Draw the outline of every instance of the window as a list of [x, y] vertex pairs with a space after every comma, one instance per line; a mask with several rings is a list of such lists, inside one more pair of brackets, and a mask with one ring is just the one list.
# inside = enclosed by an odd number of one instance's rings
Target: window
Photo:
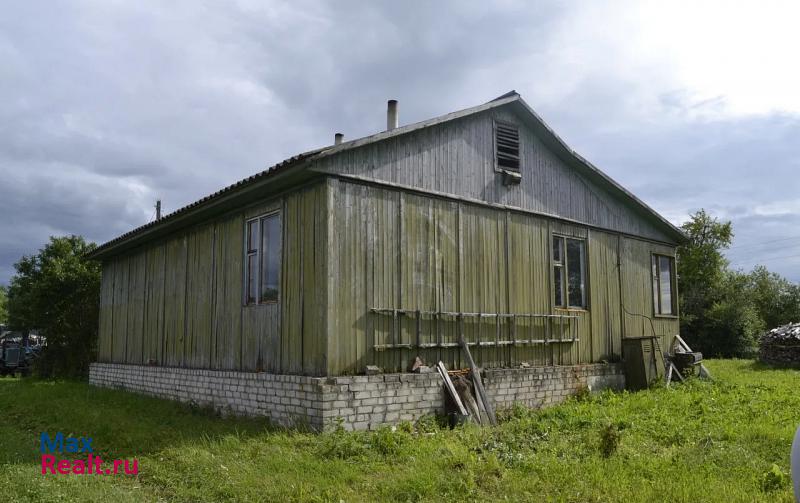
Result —
[[554, 299], [556, 307], [587, 308], [586, 287], [586, 272], [585, 241], [556, 236], [553, 239], [553, 249]]
[[520, 173], [520, 139], [518, 126], [496, 122], [495, 125], [495, 137], [496, 165], [497, 169], [511, 171]]
[[281, 218], [279, 212], [247, 221], [247, 237], [245, 263], [245, 304], [273, 303], [278, 301], [279, 295], [279, 281], [281, 257]]
[[673, 287], [674, 283], [674, 258], [669, 256], [659, 255], [654, 254], [651, 261], [652, 269], [653, 294], [654, 304], [654, 313], [657, 315], [674, 315], [676, 311], [675, 304], [676, 300]]

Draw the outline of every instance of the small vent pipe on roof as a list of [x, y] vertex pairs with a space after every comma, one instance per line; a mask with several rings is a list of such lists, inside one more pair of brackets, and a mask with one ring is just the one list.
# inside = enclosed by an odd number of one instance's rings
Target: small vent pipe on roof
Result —
[[334, 145], [338, 145], [342, 143], [344, 135], [341, 133], [335, 133], [335, 138]]
[[391, 131], [392, 130], [398, 127], [398, 104], [397, 100], [388, 100], [387, 107], [387, 130]]

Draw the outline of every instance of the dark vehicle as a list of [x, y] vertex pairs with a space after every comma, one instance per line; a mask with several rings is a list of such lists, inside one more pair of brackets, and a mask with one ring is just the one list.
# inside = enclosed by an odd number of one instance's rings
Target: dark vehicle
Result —
[[41, 350], [41, 345], [42, 341], [36, 336], [28, 336], [13, 332], [8, 332], [0, 336], [0, 377], [20, 375], [27, 376], [30, 372], [33, 362]]

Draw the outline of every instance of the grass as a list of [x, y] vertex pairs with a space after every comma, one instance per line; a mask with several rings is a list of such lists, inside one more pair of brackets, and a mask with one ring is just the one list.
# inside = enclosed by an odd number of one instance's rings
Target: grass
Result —
[[[410, 501], [480, 500], [601, 502], [700, 501], [793, 501], [789, 478], [789, 449], [800, 415], [800, 371], [768, 368], [748, 360], [716, 360], [708, 363], [715, 382], [694, 381], [668, 389], [661, 387], [637, 393], [605, 393], [584, 397], [538, 412], [518, 407], [503, 413], [503, 423], [495, 429], [465, 426], [454, 430], [440, 429], [432, 419], [370, 433], [333, 432], [321, 435], [272, 429], [263, 420], [222, 418], [187, 406], [112, 390], [93, 389], [82, 383], [0, 379], [0, 481], [5, 501]], [[40, 475], [38, 435], [43, 431], [94, 437], [94, 449], [107, 458], [139, 458], [139, 477]]]

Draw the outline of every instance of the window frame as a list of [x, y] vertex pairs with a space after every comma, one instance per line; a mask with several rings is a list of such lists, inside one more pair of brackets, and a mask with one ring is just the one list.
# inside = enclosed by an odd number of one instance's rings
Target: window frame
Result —
[[[498, 173], [511, 174], [521, 177], [523, 170], [523, 152], [522, 129], [519, 124], [509, 121], [498, 119], [493, 119], [492, 137], [493, 143], [493, 159], [494, 171]], [[497, 135], [498, 125], [516, 129], [518, 134], [518, 147], [519, 169], [517, 170], [500, 166], [498, 160], [498, 150]]]
[[[559, 234], [552, 234], [550, 245], [551, 259], [551, 276], [552, 293], [551, 297], [554, 308], [560, 310], [588, 312], [590, 308], [589, 287], [588, 246], [587, 239], [583, 238]], [[582, 287], [581, 292], [583, 306], [578, 306], [570, 305], [569, 292], [569, 272], [570, 268], [567, 256], [567, 241], [574, 241], [581, 244], [581, 263], [578, 265], [581, 270]], [[560, 273], [562, 304], [556, 304], [556, 267], [561, 269]], [[554, 255], [556, 239], [560, 242], [560, 248], [561, 260], [556, 260]]]
[[[277, 209], [245, 220], [244, 231], [245, 235], [244, 244], [243, 279], [243, 291], [242, 302], [244, 307], [249, 307], [263, 305], [274, 305], [280, 303], [282, 290], [281, 283], [283, 256], [283, 221], [281, 209]], [[275, 217], [279, 218], [279, 241], [277, 279], [277, 297], [273, 300], [263, 300], [263, 294], [264, 278], [262, 272], [266, 250], [264, 246], [263, 235], [264, 221]], [[256, 277], [256, 296], [254, 301], [250, 303], [250, 281], [251, 277], [248, 272]], [[256, 248], [250, 248], [250, 226], [253, 222], [257, 229]], [[255, 269], [251, 272], [249, 268], [250, 258], [255, 256]]]
[[[677, 280], [676, 261], [676, 256], [661, 253], [652, 252], [651, 255], [650, 265], [651, 287], [653, 297], [651, 304], [654, 317], [663, 318], [678, 318]], [[670, 265], [670, 303], [671, 313], [663, 313], [661, 294], [661, 258], [668, 258]]]

